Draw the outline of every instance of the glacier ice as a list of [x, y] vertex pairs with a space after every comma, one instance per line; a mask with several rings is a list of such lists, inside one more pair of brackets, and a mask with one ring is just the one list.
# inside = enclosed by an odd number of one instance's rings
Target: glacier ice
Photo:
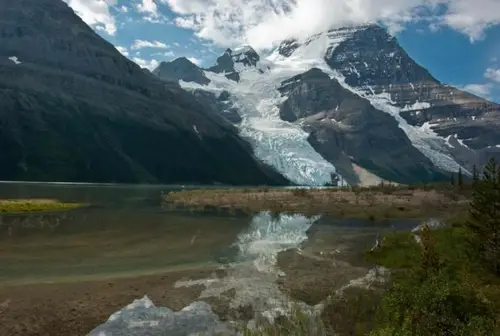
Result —
[[[298, 125], [283, 121], [279, 115], [279, 105], [287, 97], [282, 97], [278, 89], [283, 81], [309, 70], [314, 67], [325, 67], [324, 56], [327, 51], [331, 52], [354, 30], [345, 30], [331, 31], [316, 35], [299, 46], [290, 57], [282, 57], [277, 50], [266, 58], [258, 62], [256, 66], [246, 66], [242, 64], [235, 64], [235, 70], [239, 72], [241, 79], [237, 82], [227, 79], [224, 74], [216, 74], [206, 70], [205, 74], [212, 82], [206, 86], [180, 81], [181, 86], [186, 89], [204, 89], [219, 95], [223, 90], [230, 91], [234, 107], [238, 108], [243, 120], [239, 125], [240, 134], [252, 144], [257, 158], [272, 166], [295, 184], [309, 186], [321, 186], [332, 182], [332, 174], [336, 174], [335, 167], [314, 150], [307, 140], [309, 135]], [[234, 49], [240, 53], [249, 50], [249, 45]]]
[[[307, 70], [302, 67], [289, 67], [287, 63], [279, 63], [269, 64], [265, 62], [259, 62], [260, 67], [249, 67], [239, 66], [240, 82], [235, 82], [226, 78], [223, 74], [217, 74], [206, 72], [206, 76], [212, 81], [209, 85], [203, 86], [193, 83], [179, 82], [186, 89], [193, 89], [198, 88], [211, 91], [215, 93], [220, 93], [221, 89], [229, 91], [235, 107], [237, 107], [243, 119], [239, 126], [241, 136], [249, 141], [253, 146], [255, 154], [262, 161], [272, 166], [290, 180], [299, 185], [324, 185], [331, 182], [332, 174], [336, 173], [335, 167], [314, 150], [307, 140], [309, 135], [300, 126], [281, 120], [279, 113], [279, 104], [283, 99], [278, 90], [282, 81]], [[264, 75], [259, 72], [264, 71]]]

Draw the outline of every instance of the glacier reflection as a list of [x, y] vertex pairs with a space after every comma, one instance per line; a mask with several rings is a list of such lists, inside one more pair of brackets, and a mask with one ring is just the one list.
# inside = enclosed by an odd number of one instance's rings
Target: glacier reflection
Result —
[[281, 274], [276, 264], [278, 254], [288, 249], [299, 247], [307, 238], [307, 231], [320, 216], [310, 218], [300, 215], [287, 215], [283, 214], [273, 215], [268, 212], [262, 212], [253, 218], [249, 227], [239, 235], [234, 245], [238, 248], [238, 254], [234, 262], [223, 266], [227, 273], [225, 277], [219, 278], [214, 274], [212, 278], [197, 280], [180, 281], [175, 284], [176, 288], [202, 284], [205, 288], [199, 299], [179, 312], [175, 312], [167, 308], [158, 308], [146, 297], [136, 301], [112, 315], [107, 322], [98, 327], [91, 332], [89, 336], [162, 335], [186, 335], [196, 333], [200, 335], [229, 335], [235, 333], [213, 313], [209, 305], [201, 301], [205, 298], [216, 297], [229, 290], [234, 290], [235, 294], [229, 304], [230, 308], [237, 308], [243, 306], [251, 306], [254, 311], [258, 312], [272, 320], [276, 316], [287, 312], [293, 304], [293, 300], [280, 291], [276, 282]]

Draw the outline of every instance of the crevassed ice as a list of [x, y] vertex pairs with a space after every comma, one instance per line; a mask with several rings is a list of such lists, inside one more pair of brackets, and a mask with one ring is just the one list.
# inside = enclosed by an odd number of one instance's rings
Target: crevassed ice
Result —
[[291, 57], [285, 58], [275, 52], [266, 59], [261, 60], [256, 67], [246, 67], [240, 64], [235, 65], [240, 74], [240, 82], [230, 81], [222, 74], [216, 74], [206, 71], [205, 75], [212, 81], [208, 86], [202, 86], [195, 83], [179, 82], [184, 89], [193, 89], [197, 88], [210, 91], [217, 94], [224, 90], [231, 92], [232, 101], [244, 120], [238, 125], [241, 135], [249, 141], [253, 146], [255, 154], [258, 158], [273, 167], [294, 183], [301, 185], [317, 186], [326, 184], [331, 182], [332, 173], [336, 173], [335, 167], [314, 150], [307, 140], [309, 134], [299, 126], [282, 120], [279, 115], [279, 104], [287, 97], [282, 97], [278, 89], [284, 80], [307, 71], [314, 67], [324, 65], [324, 55], [329, 47], [335, 48], [347, 35], [329, 32], [320, 34], [314, 39], [305, 43], [298, 48]]
[[272, 166], [291, 181], [300, 185], [323, 185], [331, 182], [331, 175], [336, 172], [335, 167], [314, 150], [307, 140], [309, 134], [298, 126], [280, 119], [278, 105], [283, 99], [278, 91], [281, 81], [308, 70], [303, 67], [289, 67], [284, 64], [271, 64], [259, 61], [262, 70], [266, 74], [261, 74], [258, 67], [247, 67], [239, 69], [241, 78], [239, 83], [229, 80], [222, 74], [214, 74], [206, 71], [206, 76], [212, 81], [207, 87], [192, 83], [180, 82], [185, 89], [198, 88], [218, 93], [223, 89], [230, 92], [232, 101], [242, 117], [242, 122], [238, 125], [241, 135], [252, 144], [257, 158]]

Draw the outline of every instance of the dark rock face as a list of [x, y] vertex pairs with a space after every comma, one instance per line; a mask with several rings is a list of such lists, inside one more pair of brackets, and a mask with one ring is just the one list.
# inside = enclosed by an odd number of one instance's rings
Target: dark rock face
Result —
[[193, 82], [197, 83], [201, 85], [206, 85], [210, 83], [210, 80], [207, 78], [202, 70], [185, 57], [181, 57], [174, 60], [170, 62], [161, 62], [159, 66], [152, 73], [163, 80], [168, 81], [179, 82], [180, 79], [186, 82]]
[[237, 48], [235, 50], [227, 49], [224, 54], [217, 58], [216, 63], [217, 64], [206, 70], [216, 73], [224, 73], [227, 78], [234, 81], [239, 82], [240, 78], [239, 74], [235, 68], [235, 64], [239, 63], [245, 66], [255, 66], [260, 59], [260, 56], [256, 53], [254, 49], [248, 46]]
[[240, 63], [244, 65], [245, 66], [255, 66], [260, 59], [260, 57], [258, 54], [252, 47], [248, 46], [243, 46], [232, 50], [231, 55], [232, 60], [236, 63]]
[[[35, 180], [48, 181], [185, 183], [286, 184], [285, 178], [256, 160], [249, 145], [238, 137], [236, 129], [220, 115], [207, 113], [203, 105], [174, 83], [162, 82], [124, 57], [109, 43], [98, 36], [61, 0], [20, 0], [0, 6], [0, 147], [0, 180]], [[15, 55], [20, 63], [8, 60]]]
[[221, 115], [222, 116], [231, 123], [236, 124], [240, 123], [242, 119], [237, 110], [233, 105], [233, 103], [230, 99], [230, 95], [228, 91], [223, 91], [218, 97], [213, 93], [200, 89], [196, 89], [192, 93], [198, 101], [202, 102], [204, 106], [209, 108], [211, 113], [215, 116]]
[[287, 57], [291, 56], [296, 49], [300, 46], [300, 44], [297, 40], [293, 39], [290, 39], [283, 41], [278, 48], [278, 51], [280, 55]]
[[395, 38], [384, 29], [378, 26], [367, 26], [355, 31], [337, 46], [328, 50], [325, 59], [330, 67], [341, 72], [345, 79], [346, 83], [369, 94], [389, 93], [394, 105], [407, 108], [400, 114], [410, 125], [421, 126], [425, 123], [430, 123], [437, 134], [446, 138], [451, 136], [458, 139], [456, 148], [450, 147], [450, 151], [457, 161], [469, 168], [474, 164], [483, 164], [485, 155], [480, 152], [491, 151], [488, 147], [500, 144], [500, 105], [491, 102], [439, 82], [424, 68], [415, 62], [401, 47]]
[[207, 70], [216, 73], [225, 73], [225, 76], [229, 79], [237, 82], [241, 79], [239, 75], [234, 68], [234, 62], [231, 56], [232, 53], [231, 49], [227, 49], [224, 54], [217, 58], [216, 65], [212, 66]]
[[360, 183], [354, 170], [351, 163], [355, 163], [381, 177], [396, 182], [406, 183], [444, 178], [443, 174], [433, 166], [429, 159], [414, 147], [404, 133], [398, 126], [394, 118], [387, 114], [374, 108], [368, 101], [343, 88], [336, 80], [331, 78], [319, 69], [313, 68], [305, 73], [291, 78], [283, 83], [280, 89], [282, 95], [289, 97], [281, 104], [280, 113], [282, 118], [288, 121], [298, 121], [306, 131], [310, 133], [309, 142], [323, 157], [334, 164], [340, 174], [351, 184]]

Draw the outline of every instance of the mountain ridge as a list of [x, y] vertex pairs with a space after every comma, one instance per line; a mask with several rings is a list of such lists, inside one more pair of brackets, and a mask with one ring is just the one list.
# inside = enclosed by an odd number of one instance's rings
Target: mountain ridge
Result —
[[[238, 68], [228, 68], [235, 84], [224, 83], [217, 74], [229, 74], [216, 66], [204, 70], [206, 77], [215, 76], [210, 84], [197, 86], [196, 90], [214, 91], [217, 85], [221, 85], [231, 94], [251, 86], [259, 93], [257, 81], [275, 81], [268, 88], [280, 92], [281, 98], [265, 111], [260, 111], [261, 116], [273, 114], [274, 122], [281, 120], [299, 126], [308, 133], [308, 141], [321, 156], [337, 168], [349, 183], [359, 183], [353, 166], [358, 165], [384, 179], [405, 183], [446, 179], [449, 174], [462, 168], [466, 173], [472, 171], [472, 166], [484, 163], [487, 157], [498, 154], [497, 143], [500, 139], [500, 131], [495, 130], [500, 122], [500, 110], [499, 105], [442, 83], [432, 76], [430, 72], [414, 61], [399, 44], [396, 38], [376, 24], [327, 30], [302, 41], [290, 39], [284, 41], [267, 57]], [[335, 95], [346, 96], [352, 104], [349, 125], [331, 124], [327, 119], [340, 114], [338, 106], [330, 106], [336, 99]], [[364, 117], [392, 121], [378, 122], [377, 133], [367, 126], [372, 121], [363, 119], [366, 103], [372, 111]], [[296, 84], [292, 101], [290, 92], [283, 94], [287, 81]], [[285, 71], [291, 72], [280, 81], [269, 78]], [[400, 134], [391, 141], [384, 145], [384, 134]], [[315, 78], [305, 79], [299, 76], [310, 73], [311, 69], [315, 69]], [[368, 142], [355, 150], [348, 146], [353, 143], [361, 143]], [[241, 106], [242, 95], [239, 101], [233, 97], [233, 106]], [[362, 129], [366, 130], [354, 136], [353, 129]], [[276, 112], [269, 112], [277, 108], [280, 120], [275, 120]], [[308, 106], [316, 105], [313, 112], [307, 112]], [[281, 172], [287, 169], [275, 166]], [[252, 117], [253, 112], [242, 119]], [[240, 126], [240, 131], [248, 126]], [[336, 86], [343, 89], [331, 89]]]
[[219, 114], [207, 114], [202, 104], [174, 82], [163, 82], [120, 54], [113, 45], [100, 37], [77, 16], [67, 4], [59, 0], [20, 0], [0, 7], [0, 148], [0, 180], [144, 183], [183, 183], [272, 184], [283, 185], [289, 183], [285, 178], [255, 158], [251, 146], [240, 138], [235, 127]]

